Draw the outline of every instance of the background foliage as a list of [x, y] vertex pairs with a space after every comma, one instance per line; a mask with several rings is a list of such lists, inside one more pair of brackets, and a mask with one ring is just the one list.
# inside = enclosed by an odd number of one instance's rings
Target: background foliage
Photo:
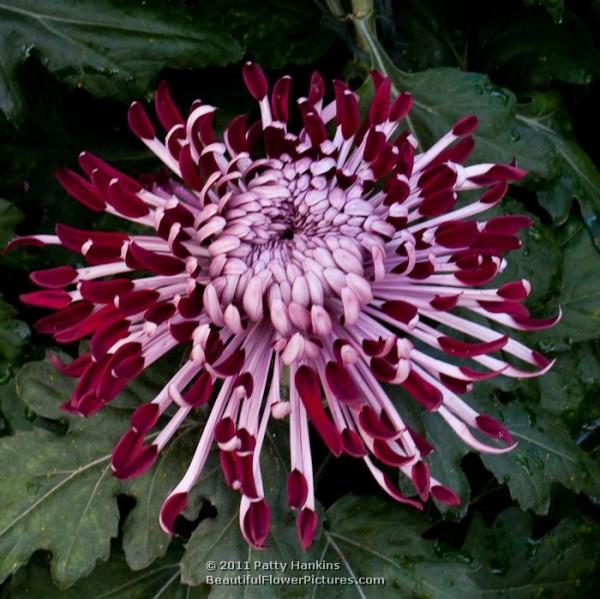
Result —
[[394, 397], [407, 420], [428, 435], [438, 449], [431, 459], [434, 474], [457, 489], [464, 503], [452, 511], [431, 503], [422, 515], [382, 497], [360, 464], [327, 458], [317, 441], [318, 488], [323, 524], [310, 554], [300, 553], [282, 492], [287, 465], [284, 430], [273, 429], [262, 462], [275, 515], [269, 548], [259, 555], [245, 547], [237, 529], [235, 496], [226, 489], [215, 462], [208, 465], [181, 537], [171, 542], [158, 528], [156, 516], [160, 503], [184, 469], [203, 419], [188, 424], [150, 472], [134, 482], [120, 483], [110, 475], [108, 456], [133, 407], [151, 397], [165, 376], [160, 367], [144, 375], [101, 414], [87, 421], [68, 417], [57, 409], [70, 387], [43, 360], [49, 341], [29, 331], [38, 313], [19, 304], [17, 294], [30, 289], [27, 271], [74, 259], [57, 249], [19, 250], [2, 257], [4, 299], [0, 303], [0, 575], [0, 597], [229, 597], [237, 591], [203, 584], [207, 559], [326, 560], [340, 562], [343, 574], [386, 577], [386, 587], [248, 588], [244, 596], [436, 597], [591, 597], [599, 582], [600, 414], [600, 192], [599, 47], [600, 4], [595, 0], [495, 0], [483, 3], [472, 0], [378, 0], [374, 18], [360, 11], [370, 3], [332, 0], [313, 3], [290, 0], [143, 0], [3, 0], [0, 9], [0, 246], [16, 232], [49, 232], [57, 221], [100, 229], [116, 225], [107, 217], [95, 218], [66, 197], [52, 178], [56, 167], [73, 164], [79, 151], [87, 148], [131, 173], [147, 172], [158, 166], [126, 130], [126, 106], [133, 97], [149, 98], [160, 77], [166, 79], [184, 108], [196, 95], [220, 107], [222, 120], [251, 106], [241, 84], [240, 63], [248, 56], [260, 62], [272, 78], [291, 71], [300, 90], [316, 67], [328, 78], [349, 78], [358, 88], [372, 65], [389, 73], [397, 89], [412, 91], [416, 104], [408, 124], [425, 147], [463, 114], [475, 113], [481, 118], [476, 158], [494, 162], [516, 159], [531, 175], [513, 191], [501, 210], [532, 215], [536, 225], [524, 235], [524, 248], [513, 255], [507, 277], [525, 277], [533, 281], [532, 311], [544, 317], [561, 305], [565, 315], [559, 326], [535, 338], [539, 348], [559, 359], [554, 369], [542, 379], [477, 385], [471, 401], [502, 418], [520, 444], [514, 452], [502, 457], [471, 454], [433, 415], [420, 413], [400, 396]]

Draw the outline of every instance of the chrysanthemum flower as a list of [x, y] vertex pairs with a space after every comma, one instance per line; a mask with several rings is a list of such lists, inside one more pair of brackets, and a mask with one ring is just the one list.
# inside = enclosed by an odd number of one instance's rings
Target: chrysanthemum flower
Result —
[[[409, 93], [391, 99], [391, 80], [373, 73], [375, 93], [365, 120], [361, 119], [357, 95], [339, 80], [333, 83], [334, 99], [326, 102], [323, 78], [314, 73], [307, 95], [297, 101], [297, 127], [289, 126], [290, 76], [277, 80], [270, 94], [265, 76], [256, 64], [246, 63], [242, 75], [260, 110], [260, 119], [248, 127], [246, 115], [234, 118], [220, 139], [212, 128], [215, 107], [195, 101], [184, 120], [163, 82], [155, 94], [155, 112], [166, 135], [162, 141], [142, 104], [134, 101], [129, 110], [129, 127], [171, 171], [135, 180], [86, 151], [78, 158], [84, 175], [60, 170], [57, 180], [77, 200], [95, 212], [104, 211], [148, 228], [147, 234], [89, 231], [58, 224], [55, 235], [24, 236], [11, 244], [61, 245], [84, 256], [85, 267], [64, 266], [31, 273], [31, 280], [44, 289], [21, 296], [26, 303], [56, 310], [37, 322], [37, 330], [64, 344], [90, 337], [89, 351], [67, 364], [51, 358], [61, 372], [80, 379], [63, 409], [89, 417], [113, 399], [130, 381], [180, 343], [190, 344], [189, 358], [155, 398], [132, 412], [131, 425], [113, 451], [114, 474], [123, 480], [146, 472], [192, 410], [212, 405], [187, 473], [164, 501], [159, 522], [171, 534], [213, 446], [217, 445], [226, 483], [241, 494], [240, 523], [243, 536], [253, 548], [265, 546], [271, 515], [263, 491], [259, 457], [270, 417], [289, 421], [291, 463], [287, 489], [290, 508], [296, 510], [300, 545], [309, 548], [317, 526], [309, 422], [334, 456], [346, 454], [363, 460], [380, 486], [395, 499], [420, 509], [430, 495], [449, 506], [459, 503], [458, 495], [431, 475], [425, 458], [434, 448], [405, 424], [381, 384], [400, 385], [425, 410], [436, 413], [473, 449], [496, 454], [515, 446], [505, 427], [459, 398], [475, 381], [497, 376], [528, 377], [544, 374], [552, 362], [518, 341], [487, 326], [487, 321], [523, 331], [550, 327], [557, 319], [533, 320], [523, 305], [531, 286], [524, 279], [493, 288], [485, 287], [505, 265], [504, 254], [521, 246], [515, 233], [531, 224], [524, 216], [480, 217], [503, 198], [509, 182], [525, 176], [517, 166], [492, 164], [461, 165], [472, 150], [477, 118], [468, 115], [426, 151], [418, 151], [415, 138], [399, 126], [412, 105]], [[397, 468], [412, 481], [417, 498], [404, 497], [387, 471]], [[289, 400], [279, 395], [283, 369], [289, 369]], [[459, 198], [460, 192], [482, 190], [472, 202]]]

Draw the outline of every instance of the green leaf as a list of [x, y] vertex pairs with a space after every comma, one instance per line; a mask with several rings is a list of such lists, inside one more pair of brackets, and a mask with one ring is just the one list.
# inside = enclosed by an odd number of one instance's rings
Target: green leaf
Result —
[[[26, 363], [18, 372], [16, 378], [16, 389], [22, 401], [35, 413], [50, 420], [64, 420], [72, 418], [67, 413], [60, 410], [60, 406], [70, 395], [74, 387], [74, 380], [66, 377], [57, 372], [47, 360]], [[59, 353], [60, 359], [65, 359], [67, 354]]]
[[[469, 578], [469, 558], [462, 552], [445, 548], [422, 537], [429, 525], [428, 519], [415, 510], [373, 497], [353, 497], [347, 496], [338, 501], [327, 511], [328, 523], [324, 532], [326, 546], [321, 559], [328, 561], [338, 561], [342, 563], [342, 570], [336, 573], [354, 578], [379, 576], [385, 578], [385, 586], [347, 585], [338, 587], [336, 597], [418, 597], [423, 599], [448, 598], [454, 597], [464, 599], [479, 597], [477, 587]], [[329, 597], [332, 591], [326, 587], [316, 587], [314, 597]]]
[[536, 132], [552, 144], [560, 160], [561, 176], [553, 186], [541, 191], [539, 195], [539, 202], [559, 224], [565, 222], [569, 215], [573, 197], [577, 199], [585, 222], [594, 240], [595, 245], [600, 249], [600, 224], [598, 214], [600, 214], [600, 173], [591, 159], [579, 145], [568, 136], [569, 132], [563, 124], [566, 120], [560, 98], [551, 94], [536, 94], [530, 104], [520, 104], [517, 119], [531, 130]]
[[12, 363], [20, 356], [23, 347], [30, 335], [30, 330], [26, 323], [13, 317], [17, 315], [17, 310], [10, 304], [0, 299], [0, 356]]
[[3, 475], [0, 484], [0, 498], [3, 508], [0, 514], [0, 581], [26, 563], [34, 551], [41, 549], [52, 551], [52, 576], [60, 586], [69, 586], [81, 577], [90, 573], [99, 559], [104, 560], [109, 556], [111, 539], [117, 535], [119, 515], [116, 500], [120, 484], [111, 476], [109, 461], [112, 446], [116, 440], [119, 419], [107, 408], [101, 415], [72, 426], [64, 437], [42, 430], [24, 431], [0, 440], [0, 458], [3, 464]]
[[[17, 394], [16, 389], [16, 382], [13, 377], [0, 386], [0, 412], [10, 431], [25, 430], [31, 430], [35, 416], [28, 409], [26, 405]], [[3, 434], [7, 432], [2, 430]]]
[[553, 19], [555, 23], [561, 23], [563, 18], [564, 10], [564, 0], [524, 0], [524, 4], [527, 6], [531, 6], [538, 5], [543, 7]]
[[106, 0], [23, 0], [17, 4], [8, 2], [0, 3], [0, 107], [10, 119], [16, 118], [24, 107], [18, 76], [19, 65], [30, 56], [38, 56], [46, 67], [60, 79], [73, 86], [82, 87], [98, 96], [125, 100], [134, 95], [144, 95], [162, 67], [171, 66], [181, 69], [227, 64], [239, 60], [242, 53], [240, 46], [227, 32], [213, 24], [194, 20], [189, 14], [173, 5], [163, 6], [156, 2], [140, 3], [130, 0], [117, 3]]
[[302, 64], [310, 64], [320, 57], [331, 44], [332, 40], [318, 25], [321, 13], [313, 2], [299, 2], [292, 0], [268, 0], [260, 2], [249, 0], [223, 0], [218, 7], [218, 12], [222, 15], [221, 20], [222, 27], [231, 33], [234, 39], [240, 40], [244, 47], [263, 68], [272, 69], [280, 69], [291, 63]]
[[600, 352], [597, 339], [592, 342], [573, 345], [568, 352], [562, 352], [556, 355], [556, 363], [550, 371], [535, 382], [539, 391], [540, 405], [546, 410], [562, 417], [564, 421], [577, 429], [581, 426], [600, 418], [600, 408], [597, 399], [600, 388]]
[[53, 586], [49, 571], [35, 558], [13, 577], [0, 595], [1, 599], [36, 599], [42, 597], [46, 599], [80, 599], [84, 597], [124, 599], [147, 599], [151, 597], [166, 599], [203, 599], [209, 594], [206, 586], [191, 588], [179, 583], [179, 552], [170, 552], [164, 559], [156, 562], [151, 567], [139, 572], [133, 572], [129, 569], [123, 556], [114, 552], [108, 561], [99, 564], [93, 572], [68, 589], [59, 589]]
[[498, 481], [507, 485], [511, 495], [524, 510], [531, 509], [537, 513], [544, 514], [548, 512], [553, 484], [558, 483], [577, 493], [584, 493], [596, 498], [600, 498], [600, 472], [597, 466], [591, 459], [571, 438], [567, 429], [557, 417], [538, 406], [524, 404], [516, 400], [506, 405], [497, 404], [491, 409], [511, 432], [514, 439], [518, 444], [516, 448], [503, 455], [482, 454], [481, 458], [486, 468], [492, 472]]
[[557, 338], [564, 337], [570, 342], [578, 342], [593, 339], [600, 335], [600, 256], [594, 247], [588, 233], [584, 228], [580, 227], [564, 246], [563, 251], [563, 257], [561, 291], [559, 299], [563, 312], [563, 317], [557, 326], [546, 334], [545, 337]]
[[24, 215], [23, 215], [22, 211], [6, 200], [0, 198], [0, 247], [4, 247], [12, 235], [16, 227], [22, 220]]
[[0, 458], [6, 466], [0, 489], [0, 496], [4, 506], [0, 518], [0, 580], [27, 561], [34, 551], [42, 549], [52, 552], [51, 570], [54, 580], [63, 588], [91, 572], [98, 560], [105, 560], [109, 557], [111, 540], [118, 532], [119, 512], [115, 499], [121, 490], [121, 483], [111, 475], [109, 460], [113, 446], [126, 427], [125, 414], [120, 410], [108, 407], [91, 419], [72, 418], [59, 410], [59, 405], [66, 400], [73, 388], [73, 382], [57, 373], [47, 361], [28, 363], [17, 373], [17, 389], [23, 403], [44, 419], [69, 421], [68, 431], [63, 435], [37, 429], [4, 438], [0, 443]]
[[599, 74], [600, 53], [586, 24], [573, 13], [568, 13], [562, 23], [558, 26], [542, 13], [523, 10], [517, 13], [511, 12], [500, 18], [495, 14], [490, 16], [489, 22], [481, 24], [475, 33], [475, 41], [470, 50], [473, 55], [477, 57], [477, 64], [481, 71], [493, 74], [494, 78], [516, 89], [528, 91], [540, 87], [546, 87], [555, 80], [576, 84], [588, 84]]
[[598, 574], [600, 566], [600, 546], [597, 541], [600, 528], [597, 523], [586, 519], [565, 518], [553, 529], [540, 538], [533, 538], [530, 516], [516, 508], [510, 508], [501, 513], [488, 529], [480, 516], [475, 518], [468, 533], [464, 548], [480, 563], [480, 567], [473, 572], [472, 577], [477, 583], [485, 597], [497, 598], [526, 599], [537, 597], [561, 599], [565, 597], [584, 598], [595, 596], [599, 579]]

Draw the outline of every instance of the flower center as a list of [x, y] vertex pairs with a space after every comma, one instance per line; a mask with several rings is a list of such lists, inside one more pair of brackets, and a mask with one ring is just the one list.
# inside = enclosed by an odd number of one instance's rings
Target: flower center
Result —
[[386, 221], [387, 211], [384, 205], [378, 209], [370, 202], [364, 200], [363, 182], [357, 181], [342, 188], [336, 169], [336, 162], [329, 157], [314, 161], [309, 158], [294, 160], [284, 154], [278, 159], [265, 159], [260, 167], [240, 178], [237, 191], [222, 200], [223, 206], [219, 216], [221, 231], [211, 237], [208, 291], [204, 297], [214, 324], [237, 326], [246, 316], [252, 321], [260, 321], [268, 313], [277, 331], [287, 337], [295, 332], [314, 333], [316, 320], [324, 320], [328, 329], [331, 318], [344, 316], [346, 320], [355, 321], [362, 307], [371, 300], [371, 282], [385, 275], [384, 256], [385, 239], [395, 231]]

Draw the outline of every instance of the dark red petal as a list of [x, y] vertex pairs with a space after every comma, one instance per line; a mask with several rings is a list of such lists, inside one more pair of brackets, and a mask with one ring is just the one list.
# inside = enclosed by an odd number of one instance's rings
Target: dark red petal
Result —
[[391, 82], [388, 77], [384, 77], [377, 88], [372, 101], [371, 104], [368, 115], [368, 122], [372, 125], [380, 124], [387, 120], [390, 114], [390, 100]]
[[198, 327], [198, 322], [195, 320], [190, 320], [177, 323], [169, 322], [169, 331], [172, 337], [181, 343], [187, 342], [191, 340], [194, 330]]
[[419, 207], [419, 211], [423, 216], [430, 217], [438, 216], [444, 214], [453, 208], [457, 200], [456, 194], [450, 189], [442, 189], [442, 190], [431, 193], [425, 197]]
[[419, 176], [418, 185], [421, 189], [421, 194], [425, 196], [431, 193], [442, 190], [452, 190], [457, 178], [456, 171], [446, 164], [440, 164], [442, 165], [430, 166]]
[[553, 327], [561, 318], [560, 312], [557, 316], [545, 319], [536, 319], [518, 316], [514, 316], [512, 317], [516, 324], [523, 328], [523, 329], [532, 331], [543, 330]]
[[177, 125], [183, 125], [184, 121], [182, 115], [173, 101], [167, 84], [165, 81], [161, 81], [156, 90], [154, 100], [156, 113], [161, 124], [166, 131], [169, 131]]
[[362, 343], [363, 349], [367, 355], [372, 356], [378, 356], [383, 352], [386, 342], [382, 337], [377, 340], [364, 339]]
[[389, 117], [391, 121], [397, 121], [405, 117], [411, 109], [413, 104], [413, 95], [407, 92], [403, 92], [398, 95], [392, 104]]
[[484, 233], [471, 245], [471, 249], [484, 250], [494, 250], [494, 253], [516, 250], [521, 247], [521, 242], [516, 236], [510, 235], [504, 235]]
[[254, 473], [253, 460], [253, 456], [251, 453], [242, 455], [238, 451], [237, 453], [239, 457], [241, 480], [240, 492], [248, 498], [253, 500], [259, 497], [257, 490], [256, 481]]
[[156, 136], [154, 127], [148, 116], [144, 107], [140, 102], [134, 101], [130, 106], [128, 112], [128, 123], [130, 128], [134, 134], [143, 139], [151, 140], [155, 138]]
[[448, 311], [454, 308], [457, 304], [460, 298], [460, 294], [450, 296], [437, 296], [432, 300], [430, 301], [430, 305], [435, 309], [439, 311]]
[[496, 164], [489, 169], [486, 173], [470, 178], [473, 181], [482, 184], [494, 183], [498, 181], [508, 182], [509, 181], [514, 181], [522, 179], [527, 175], [528, 172], [513, 165], [501, 164]]
[[102, 172], [109, 183], [111, 179], [116, 178], [132, 192], [136, 192], [140, 190], [141, 186], [139, 182], [113, 167], [90, 152], [82, 152], [79, 156], [79, 163], [83, 171], [90, 177], [96, 170]]
[[399, 454], [393, 450], [387, 442], [381, 439], [375, 439], [373, 443], [373, 453], [380, 461], [387, 465], [394, 467], [399, 467], [407, 463], [412, 460], [414, 456], [406, 456]]
[[115, 472], [115, 476], [121, 480], [125, 480], [137, 477], [150, 469], [154, 464], [158, 455], [158, 448], [154, 445], [150, 445], [141, 448], [137, 455], [128, 462], [123, 469]]
[[478, 239], [480, 235], [476, 221], [457, 221], [442, 224], [438, 227], [435, 233], [436, 242], [445, 247], [454, 248], [468, 247]]
[[21, 302], [31, 305], [46, 308], [58, 310], [67, 307], [71, 302], [71, 298], [70, 294], [63, 290], [42, 290], [19, 295], [19, 298]]
[[480, 266], [476, 268], [465, 269], [454, 273], [455, 278], [466, 285], [475, 286], [482, 285], [489, 282], [494, 278], [498, 270], [498, 265], [491, 260], [486, 261]]
[[358, 100], [353, 92], [345, 92], [342, 101], [344, 108], [344, 118], [342, 122], [342, 133], [344, 138], [348, 139], [358, 131], [360, 124], [360, 113]]
[[5, 254], [13, 250], [14, 248], [22, 246], [42, 247], [48, 244], [39, 239], [35, 236], [21, 236], [13, 239], [2, 249], [0, 253]]
[[318, 518], [314, 510], [305, 507], [300, 513], [297, 520], [297, 530], [301, 546], [305, 552], [308, 550], [312, 544], [318, 523]]
[[488, 354], [498, 351], [504, 347], [509, 340], [508, 336], [503, 336], [495, 340], [489, 342], [475, 343], [470, 343], [454, 339], [446, 336], [438, 337], [438, 339], [441, 349], [448, 354], [457, 357], [470, 357]]
[[469, 387], [469, 382], [464, 380], [455, 378], [448, 375], [444, 373], [440, 373], [439, 377], [441, 381], [446, 388], [459, 395], [461, 395], [467, 392]]
[[409, 427], [406, 427], [421, 455], [425, 457], [434, 451], [434, 447], [422, 436], [418, 433]]
[[268, 82], [261, 68], [255, 63], [251, 62], [247, 62], [243, 66], [242, 73], [244, 81], [251, 95], [258, 101], [262, 100], [268, 93]]
[[241, 486], [242, 472], [241, 474], [242, 467], [240, 458], [236, 453], [220, 450], [219, 453], [221, 468], [226, 484], [231, 488], [236, 483]]
[[494, 186], [481, 195], [480, 202], [487, 204], [495, 204], [501, 201], [505, 195], [508, 189], [508, 181], [502, 180], [494, 185]]
[[493, 233], [503, 235], [511, 235], [517, 233], [521, 230], [531, 226], [534, 224], [533, 220], [528, 217], [520, 215], [508, 215], [491, 218], [485, 225], [484, 231], [487, 233]]
[[134, 431], [144, 435], [154, 427], [160, 416], [160, 409], [158, 403], [146, 403], [140, 405], [135, 409], [130, 418], [130, 423]]
[[61, 242], [64, 246], [72, 251], [80, 252], [83, 245], [88, 241], [92, 241], [94, 245], [99, 244], [104, 246], [113, 247], [119, 251], [122, 246], [124, 241], [130, 237], [125, 233], [119, 232], [110, 232], [87, 230], [71, 227], [60, 223], [55, 226], [55, 231]]
[[318, 146], [327, 139], [327, 131], [323, 122], [319, 115], [314, 112], [307, 112], [302, 115], [306, 131], [313, 145]]
[[363, 457], [368, 455], [368, 451], [359, 435], [353, 430], [347, 428], [342, 431], [342, 439], [344, 450], [344, 452], [353, 457]]
[[113, 373], [116, 378], [130, 380], [138, 376], [144, 370], [145, 361], [142, 355], [135, 355], [133, 356], [129, 356], [111, 364]]
[[368, 132], [366, 138], [365, 147], [363, 155], [365, 162], [372, 162], [376, 159], [386, 142], [385, 134], [372, 128]]
[[186, 134], [184, 125], [176, 125], [170, 130], [165, 139], [165, 144], [170, 154], [174, 157], [176, 161], [179, 161], [182, 143], [185, 143], [186, 138]]
[[98, 195], [92, 184], [76, 173], [69, 169], [60, 169], [55, 173], [56, 178], [62, 187], [74, 198], [82, 204], [93, 211], [100, 212], [104, 210], [105, 206], [105, 202]]
[[477, 127], [479, 123], [477, 117], [473, 115], [470, 115], [463, 118], [456, 123], [453, 128], [452, 131], [453, 134], [459, 137], [467, 136], [473, 133]]
[[92, 415], [99, 411], [105, 404], [104, 400], [97, 395], [93, 389], [84, 393], [78, 401], [74, 411], [76, 413], [80, 416], [87, 417]]
[[164, 301], [151, 306], [144, 314], [143, 319], [157, 324], [161, 324], [167, 321], [175, 314], [176, 310], [175, 306], [171, 303], [167, 301]]
[[131, 218], [139, 218], [148, 215], [150, 211], [149, 207], [136, 193], [131, 191], [121, 181], [113, 181], [108, 185], [107, 201], [116, 211], [125, 216]]
[[91, 357], [89, 353], [85, 353], [66, 364], [55, 354], [49, 351], [48, 355], [48, 359], [54, 368], [63, 374], [70, 377], [80, 377], [89, 365], [91, 361]]
[[398, 431], [379, 415], [375, 411], [371, 406], [365, 405], [361, 410], [359, 414], [359, 421], [361, 426], [369, 436], [377, 439], [381, 439], [385, 440], [392, 439], [398, 436]]
[[225, 132], [226, 140], [235, 153], [240, 153], [248, 150], [248, 144], [246, 136], [247, 124], [247, 115], [238, 115], [229, 124]]
[[410, 187], [406, 181], [398, 180], [393, 182], [389, 189], [386, 190], [387, 194], [384, 200], [384, 204], [387, 206], [390, 206], [396, 203], [402, 204], [408, 197], [410, 193]]
[[245, 533], [254, 548], [259, 548], [263, 547], [269, 533], [270, 525], [270, 510], [268, 505], [264, 499], [251, 503], [246, 513], [243, 518], [242, 525]]
[[242, 386], [244, 389], [246, 397], [250, 397], [254, 388], [254, 380], [250, 372], [244, 372], [237, 377], [234, 384], [235, 387]]
[[263, 547], [267, 538], [271, 524], [271, 514], [267, 502], [263, 499], [250, 503], [250, 506], [244, 517], [243, 524], [244, 529], [253, 546], [258, 548]]
[[179, 164], [181, 171], [182, 177], [187, 185], [189, 185], [194, 191], [200, 191], [203, 186], [203, 182], [197, 167], [192, 158], [191, 147], [189, 143], [181, 148], [179, 159]]
[[53, 289], [65, 287], [74, 282], [78, 274], [77, 270], [69, 266], [60, 266], [58, 267], [30, 272], [30, 276], [29, 276], [32, 282], [39, 286]]
[[424, 280], [430, 277], [435, 271], [435, 267], [433, 263], [427, 260], [422, 262], [417, 262], [407, 276], [412, 279], [419, 280]]
[[114, 471], [118, 472], [125, 467], [130, 460], [137, 455], [143, 444], [144, 438], [142, 433], [129, 429], [124, 434], [117, 443], [113, 449], [111, 459], [111, 465]]
[[385, 301], [380, 309], [394, 319], [404, 323], [408, 324], [418, 315], [418, 309], [413, 305], [401, 300]]
[[44, 334], [55, 334], [79, 323], [89, 315], [93, 309], [93, 305], [85, 301], [79, 301], [71, 304], [67, 307], [56, 312], [37, 321], [34, 326], [37, 331]]
[[338, 363], [330, 361], [326, 366], [325, 373], [327, 381], [334, 395], [341, 401], [353, 407], [359, 407], [365, 402], [360, 392], [349, 373], [343, 366]]
[[119, 320], [106, 326], [99, 328], [90, 340], [90, 349], [95, 360], [102, 358], [115, 343], [121, 339], [125, 338], [129, 333], [129, 321], [125, 320]]
[[460, 497], [453, 491], [445, 485], [435, 485], [431, 487], [431, 494], [435, 500], [448, 506], [453, 507], [460, 505], [461, 503]]
[[437, 157], [430, 163], [430, 166], [441, 164], [447, 162], [463, 163], [471, 154], [475, 146], [475, 140], [471, 137], [463, 137], [461, 140], [439, 153]]
[[82, 281], [79, 289], [83, 298], [94, 303], [113, 303], [116, 296], [133, 290], [134, 284], [130, 279], [116, 278], [111, 280], [99, 281]]
[[215, 370], [221, 375], [226, 377], [238, 374], [244, 366], [245, 358], [245, 351], [244, 348], [237, 350], [230, 356], [218, 364], [214, 365]]
[[443, 396], [439, 389], [431, 384], [412, 370], [407, 378], [401, 385], [404, 389], [412, 395], [416, 401], [422, 405], [427, 411], [434, 411], [439, 408], [443, 401]]
[[327, 416], [321, 402], [320, 383], [317, 373], [310, 367], [306, 365], [302, 365], [297, 371], [295, 377], [295, 384], [301, 399], [307, 411], [309, 418], [332, 453], [337, 456], [341, 455], [343, 448], [341, 436], [339, 432], [333, 423]]
[[118, 300], [118, 309], [127, 316], [139, 313], [144, 311], [157, 301], [159, 294], [157, 291], [148, 289], [141, 289], [120, 294], [117, 296]]
[[415, 489], [422, 500], [426, 501], [429, 494], [431, 479], [428, 465], [424, 461], [419, 461], [412, 466], [411, 476]]
[[228, 442], [235, 436], [236, 432], [235, 424], [231, 417], [227, 416], [223, 418], [216, 424], [214, 433], [215, 441], [220, 444], [224, 444]]
[[287, 481], [287, 491], [288, 503], [290, 508], [300, 509], [304, 504], [308, 495], [308, 485], [305, 477], [299, 470], [295, 469], [290, 472]]
[[198, 376], [194, 382], [183, 395], [183, 400], [189, 405], [196, 408], [205, 404], [209, 399], [211, 395], [213, 387], [212, 379], [208, 372], [202, 371]]
[[319, 72], [314, 71], [311, 76], [311, 77], [308, 95], [308, 102], [313, 105], [319, 101], [323, 99], [325, 91], [325, 84], [323, 78]]
[[397, 374], [397, 369], [388, 361], [383, 358], [379, 357], [373, 357], [370, 362], [370, 367], [372, 371], [378, 380], [385, 382], [389, 382], [396, 378]]
[[488, 436], [494, 439], [501, 440], [508, 445], [512, 445], [514, 442], [510, 433], [502, 424], [492, 417], [487, 415], [480, 415], [476, 417], [476, 423], [479, 430]]
[[271, 96], [271, 108], [274, 119], [278, 121], [287, 122], [289, 117], [289, 96], [292, 79], [288, 76], [284, 76], [276, 81], [273, 88]]
[[168, 498], [163, 504], [160, 511], [160, 520], [163, 528], [171, 534], [174, 534], [174, 524], [176, 519], [183, 511], [187, 507], [188, 501], [188, 493], [176, 493]]

